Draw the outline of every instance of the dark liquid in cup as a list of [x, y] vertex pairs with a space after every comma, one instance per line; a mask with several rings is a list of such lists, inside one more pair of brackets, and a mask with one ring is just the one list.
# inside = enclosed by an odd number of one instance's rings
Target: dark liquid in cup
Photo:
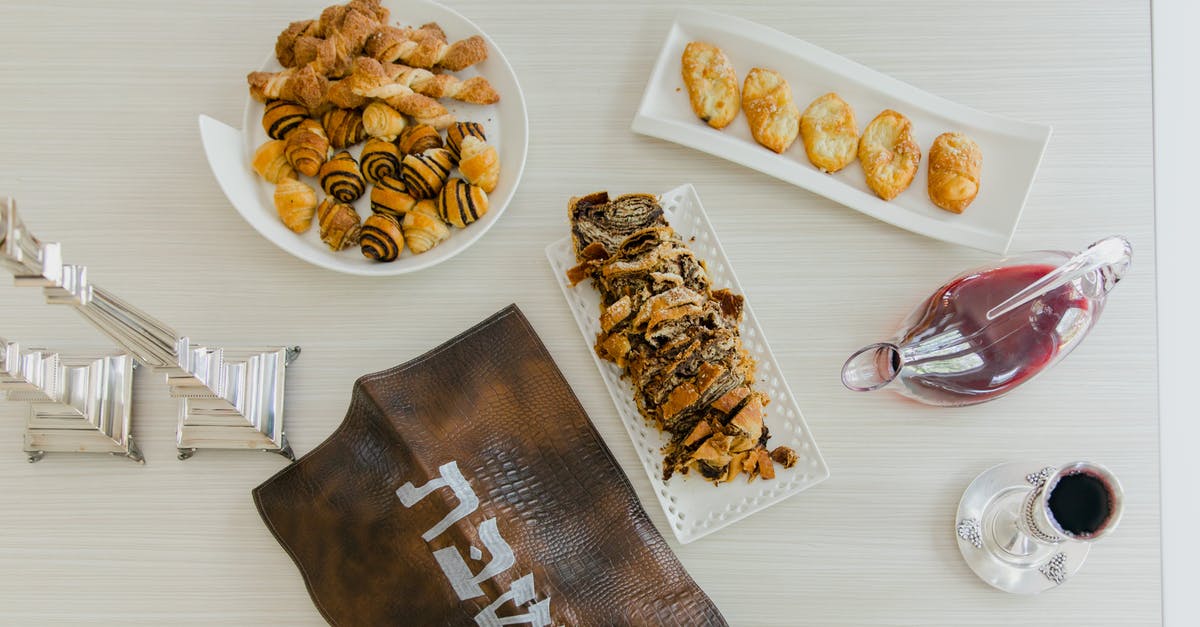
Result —
[[1048, 502], [1050, 512], [1063, 530], [1077, 536], [1088, 536], [1101, 530], [1110, 517], [1112, 509], [1112, 495], [1106, 483], [1099, 478], [1086, 472], [1079, 472], [1061, 478], [1051, 493]]

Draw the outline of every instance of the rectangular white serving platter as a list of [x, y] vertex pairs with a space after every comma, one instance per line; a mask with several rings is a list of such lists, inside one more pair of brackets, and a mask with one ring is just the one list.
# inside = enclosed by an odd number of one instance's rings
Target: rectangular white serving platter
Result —
[[[1007, 251], [1052, 131], [1049, 126], [1022, 122], [996, 116], [945, 100], [779, 31], [735, 17], [694, 9], [681, 10], [666, 37], [631, 127], [635, 132], [673, 142], [741, 164], [801, 187], [893, 225], [934, 238], [1002, 254]], [[869, 191], [859, 161], [834, 174], [824, 174], [809, 162], [800, 139], [781, 156], [759, 145], [752, 138], [744, 112], [722, 131], [710, 127], [693, 114], [681, 75], [681, 55], [688, 42], [699, 40], [719, 46], [731, 61], [741, 82], [753, 66], [778, 70], [789, 83], [796, 103], [802, 112], [815, 98], [832, 91], [837, 93], [853, 107], [860, 132], [879, 112], [890, 107], [912, 120], [914, 136], [922, 148], [922, 163], [910, 187], [890, 202], [882, 200]], [[941, 210], [929, 200], [927, 190], [928, 150], [937, 134], [960, 131], [975, 139], [984, 155], [979, 195], [962, 215]]]
[[[799, 454], [799, 462], [790, 470], [776, 464], [776, 479], [748, 482], [742, 477], [716, 487], [695, 473], [675, 476], [665, 483], [662, 478], [662, 448], [669, 439], [643, 418], [636, 407], [630, 382], [622, 380], [620, 368], [596, 355], [592, 347], [599, 331], [600, 296], [589, 280], [572, 287], [566, 277], [567, 270], [577, 264], [570, 236], [548, 245], [546, 252], [554, 273], [575, 318], [585, 344], [594, 359], [676, 538], [682, 543], [689, 543], [794, 495], [828, 478], [829, 472], [748, 302], [740, 331], [744, 346], [758, 363], [756, 388], [770, 396], [765, 421], [771, 436], [768, 447], [787, 445]], [[669, 223], [707, 266], [713, 289], [728, 288], [738, 294], [744, 293], [693, 188], [689, 183], [659, 196]]]

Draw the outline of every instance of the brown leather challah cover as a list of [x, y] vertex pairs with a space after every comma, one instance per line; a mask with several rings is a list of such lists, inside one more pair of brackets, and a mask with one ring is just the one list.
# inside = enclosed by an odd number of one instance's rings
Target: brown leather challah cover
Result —
[[646, 515], [633, 490], [545, 348], [515, 304], [408, 364], [358, 379], [345, 421], [325, 443], [252, 491], [265, 523], [300, 568], [316, 607], [333, 625], [725, 625], [717, 608], [690, 578]]

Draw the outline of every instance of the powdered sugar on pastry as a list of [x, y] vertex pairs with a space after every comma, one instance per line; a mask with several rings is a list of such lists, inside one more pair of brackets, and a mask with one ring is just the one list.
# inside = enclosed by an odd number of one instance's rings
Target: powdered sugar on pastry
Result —
[[912, 136], [910, 120], [898, 112], [889, 109], [883, 111], [868, 124], [859, 143], [858, 155], [865, 173], [868, 186], [882, 199], [891, 200], [908, 187], [916, 173], [921, 159], [921, 149]]
[[835, 172], [845, 167], [854, 160], [858, 145], [858, 130], [853, 110], [838, 94], [832, 92], [819, 97], [810, 104], [801, 118], [800, 131], [807, 156], [813, 165], [825, 172]]
[[795, 140], [799, 132], [800, 120], [800, 112], [793, 100], [790, 88], [787, 82], [777, 71], [754, 67], [747, 75], [743, 88], [742, 99], [742, 106], [746, 113], [752, 135], [758, 143], [778, 153], [784, 152]]
[[704, 42], [690, 42], [684, 50], [681, 61], [682, 77], [687, 88], [692, 109], [699, 118], [714, 128], [720, 129], [725, 127], [736, 117], [739, 110], [738, 82], [732, 64], [720, 48]]

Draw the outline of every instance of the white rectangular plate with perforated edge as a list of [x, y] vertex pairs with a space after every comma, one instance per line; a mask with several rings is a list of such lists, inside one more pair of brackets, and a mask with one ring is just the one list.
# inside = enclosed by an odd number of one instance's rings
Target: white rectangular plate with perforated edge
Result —
[[[1051, 134], [1050, 126], [1018, 121], [978, 111], [931, 94], [774, 29], [738, 18], [696, 9], [681, 10], [668, 32], [631, 127], [635, 132], [687, 146], [751, 168], [806, 189], [875, 218], [925, 236], [1003, 254], [1009, 246]], [[740, 82], [753, 66], [776, 70], [789, 82], [796, 105], [803, 111], [816, 97], [835, 91], [853, 107], [860, 132], [879, 112], [890, 107], [912, 120], [914, 136], [924, 156], [911, 186], [891, 201], [881, 200], [867, 187], [863, 171], [857, 160], [835, 174], [824, 174], [809, 162], [800, 139], [781, 155], [755, 143], [743, 111], [724, 130], [711, 129], [692, 112], [681, 74], [681, 55], [688, 42], [701, 40], [722, 48], [733, 65]], [[963, 132], [979, 143], [983, 156], [980, 190], [974, 202], [960, 215], [937, 208], [927, 196], [928, 150], [936, 136], [951, 131]]]
[[[741, 334], [745, 347], [758, 363], [756, 388], [771, 397], [765, 421], [771, 435], [769, 447], [787, 445], [799, 454], [799, 462], [790, 470], [776, 464], [776, 479], [748, 482], [743, 478], [716, 487], [695, 473], [674, 476], [669, 482], [662, 481], [662, 448], [669, 439], [644, 419], [638, 411], [629, 382], [622, 380], [618, 366], [601, 358], [592, 349], [599, 328], [600, 297], [590, 281], [571, 287], [565, 273], [577, 263], [570, 236], [549, 245], [545, 251], [589, 351], [593, 356], [675, 536], [685, 544], [716, 531], [827, 479], [830, 474], [768, 344], [750, 306], [747, 302]], [[728, 288], [739, 294], [744, 293], [702, 207], [694, 187], [688, 184], [660, 195], [660, 200], [670, 225], [685, 239], [699, 258], [705, 260], [713, 289]]]

